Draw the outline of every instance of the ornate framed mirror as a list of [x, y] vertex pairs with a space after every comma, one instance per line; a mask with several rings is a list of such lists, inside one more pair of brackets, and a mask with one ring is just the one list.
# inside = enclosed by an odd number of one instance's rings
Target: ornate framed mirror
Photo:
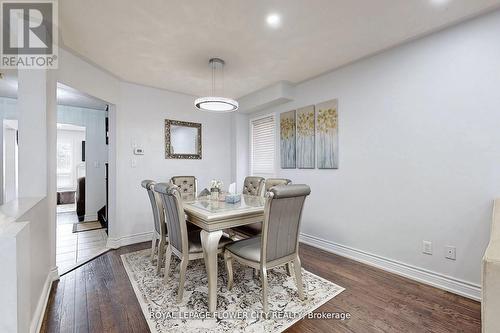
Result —
[[202, 126], [200, 123], [196, 123], [166, 119], [165, 120], [165, 158], [170, 159], [202, 159]]

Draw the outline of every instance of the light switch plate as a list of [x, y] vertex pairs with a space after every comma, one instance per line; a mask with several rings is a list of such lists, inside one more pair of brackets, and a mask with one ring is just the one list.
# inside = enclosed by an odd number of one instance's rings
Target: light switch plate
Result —
[[432, 242], [430, 241], [423, 241], [423, 247], [422, 252], [425, 254], [432, 255]]

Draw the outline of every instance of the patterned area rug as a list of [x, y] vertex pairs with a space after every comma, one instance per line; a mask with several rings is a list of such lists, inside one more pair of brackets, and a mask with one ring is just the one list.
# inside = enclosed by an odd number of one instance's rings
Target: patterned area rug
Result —
[[266, 319], [262, 315], [260, 279], [254, 277], [252, 269], [233, 261], [234, 285], [231, 291], [226, 290], [227, 276], [222, 256], [219, 256], [217, 314], [208, 313], [207, 295], [208, 283], [203, 260], [190, 261], [187, 270], [185, 288], [182, 303], [176, 304], [176, 299], [179, 277], [179, 259], [172, 257], [169, 280], [165, 284], [162, 276], [156, 276], [156, 267], [151, 264], [149, 249], [121, 255], [127, 273], [147, 321], [151, 332], [281, 332], [323, 304], [342, 292], [343, 288], [305, 270], [302, 275], [307, 297], [303, 302], [299, 300], [294, 278], [287, 275], [284, 267], [278, 267], [268, 271], [269, 291], [268, 297], [270, 316]]

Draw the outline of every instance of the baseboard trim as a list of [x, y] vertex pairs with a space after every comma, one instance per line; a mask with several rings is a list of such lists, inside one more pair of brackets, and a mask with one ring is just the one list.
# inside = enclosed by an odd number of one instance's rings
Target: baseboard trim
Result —
[[42, 293], [40, 297], [31, 322], [30, 329], [30, 333], [36, 333], [40, 331], [48, 301], [52, 284], [55, 280], [59, 279], [58, 269], [55, 267], [50, 270], [48, 274], [45, 282], [43, 288]]
[[143, 232], [145, 233], [141, 233], [115, 238], [108, 237], [107, 243], [106, 245], [108, 248], [115, 249], [119, 248], [123, 246], [129, 245], [142, 242], [151, 241], [152, 237], [152, 232]]
[[349, 258], [368, 265], [373, 266], [392, 273], [423, 283], [469, 298], [477, 301], [481, 301], [481, 286], [470, 282], [465, 281], [400, 262], [346, 246], [339, 244], [310, 235], [301, 233], [300, 237], [300, 241], [304, 243], [324, 250], [341, 256]]

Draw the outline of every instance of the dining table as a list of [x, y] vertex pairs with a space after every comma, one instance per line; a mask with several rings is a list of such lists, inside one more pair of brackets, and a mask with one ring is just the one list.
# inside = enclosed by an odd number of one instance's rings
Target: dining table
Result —
[[245, 195], [241, 195], [241, 201], [234, 203], [230, 203], [207, 197], [192, 198], [184, 201], [183, 206], [187, 219], [187, 221], [201, 228], [201, 241], [208, 280], [208, 302], [209, 312], [215, 312], [217, 305], [217, 260], [218, 244], [224, 230], [243, 225], [262, 222], [264, 217], [265, 198], [259, 196]]

